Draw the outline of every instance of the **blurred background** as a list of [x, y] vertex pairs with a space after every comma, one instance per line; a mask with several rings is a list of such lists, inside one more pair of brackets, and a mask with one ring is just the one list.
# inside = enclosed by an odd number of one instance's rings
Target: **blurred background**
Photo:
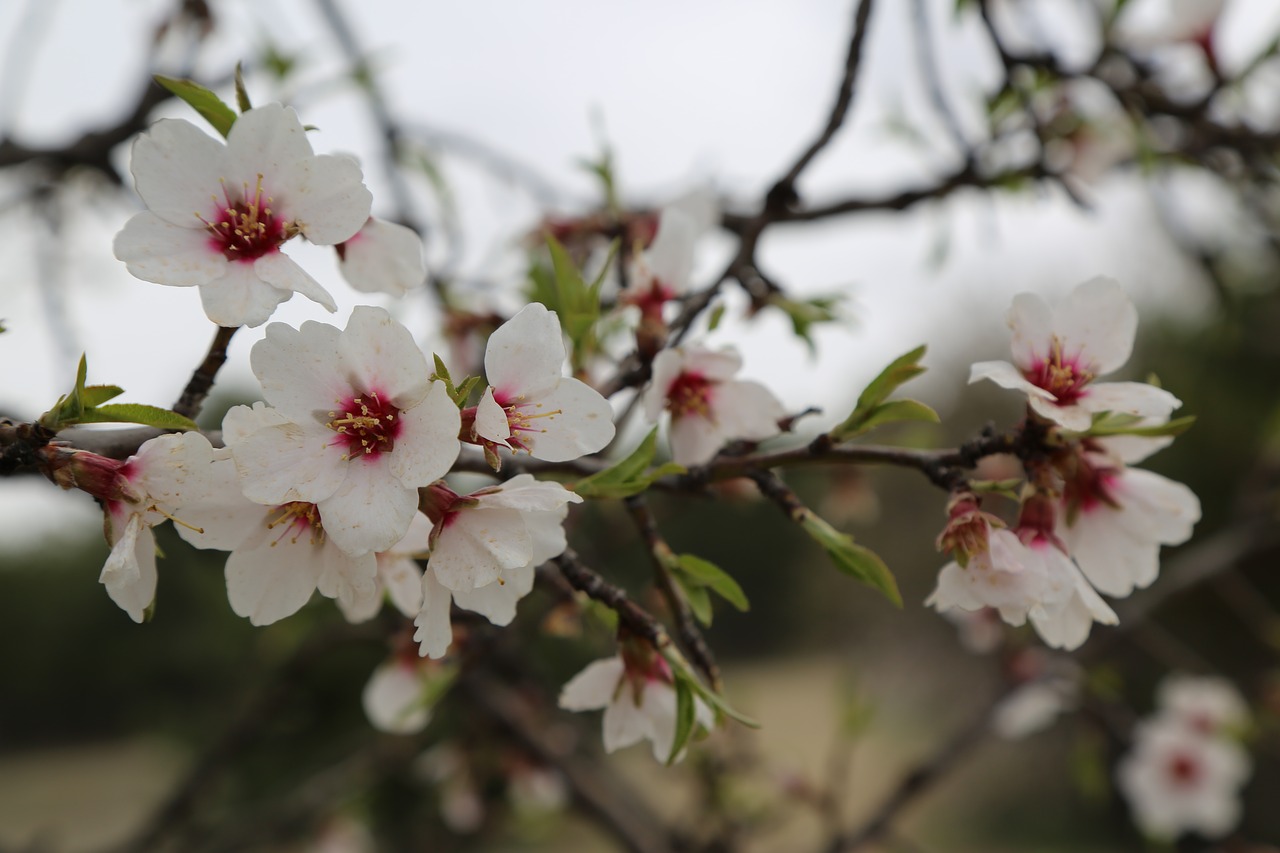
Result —
[[[1226, 849], [1261, 850], [1280, 836], [1278, 751], [1276, 464], [1280, 445], [1276, 151], [1280, 136], [1280, 6], [1265, 0], [1228, 0], [1201, 42], [1177, 29], [1191, 2], [1060, 0], [881, 2], [873, 9], [850, 117], [798, 183], [802, 210], [852, 200], [851, 213], [771, 225], [756, 258], [789, 302], [764, 304], [726, 283], [723, 322], [694, 332], [743, 351], [745, 376], [765, 382], [791, 411], [819, 407], [796, 428], [811, 436], [844, 419], [862, 387], [894, 356], [928, 342], [927, 373], [907, 390], [942, 414], [943, 425], [888, 430], [875, 441], [945, 448], [1021, 417], [1018, 395], [965, 384], [971, 362], [1007, 357], [1004, 314], [1012, 294], [1030, 290], [1052, 301], [1094, 274], [1116, 277], [1140, 306], [1139, 344], [1124, 379], [1157, 375], [1198, 424], [1147, 466], [1193, 488], [1205, 510], [1193, 541], [1164, 555], [1164, 576], [1075, 656], [1086, 672], [1078, 712], [1017, 741], [989, 732], [986, 709], [1014, 683], [1057, 666], [1029, 634], [1008, 630], [995, 653], [966, 651], [953, 624], [921, 605], [935, 584], [945, 496], [913, 471], [850, 468], [798, 472], [788, 480], [812, 508], [883, 556], [903, 587], [902, 612], [834, 570], [818, 548], [750, 488], [726, 487], [716, 500], [658, 495], [652, 508], [667, 541], [731, 571], [753, 604], [748, 614], [718, 607], [706, 638], [722, 662], [729, 697], [764, 727], [716, 732], [677, 769], [662, 769], [642, 747], [599, 762], [599, 717], [546, 710], [519, 724], [506, 701], [543, 702], [588, 661], [612, 653], [610, 632], [550, 590], [537, 589], [509, 630], [466, 623], [476, 645], [493, 650], [502, 693], [455, 687], [420, 736], [376, 734], [360, 709], [363, 683], [387, 654], [388, 622], [349, 627], [327, 600], [266, 629], [252, 628], [226, 605], [221, 556], [165, 535], [156, 617], [137, 627], [103, 595], [101, 515], [90, 499], [30, 476], [5, 478], [0, 496], [0, 851], [213, 850], [611, 850], [619, 843], [578, 791], [642, 791], [632, 817], [677, 826], [686, 849], [823, 850], [878, 811], [907, 773], [945, 757], [867, 850], [1135, 850], [1143, 845], [1109, 779], [1129, 727], [1151, 709], [1156, 685], [1171, 670], [1226, 674], [1250, 701], [1256, 717], [1244, 820]], [[139, 207], [128, 173], [128, 139], [158, 116], [197, 118], [153, 90], [151, 73], [194, 77], [230, 98], [230, 72], [241, 61], [254, 103], [282, 100], [298, 107], [318, 152], [347, 151], [362, 161], [377, 215], [418, 225], [438, 288], [395, 301], [356, 294], [317, 246], [295, 253], [340, 303], [335, 317], [301, 298], [282, 305], [274, 320], [343, 322], [356, 303], [383, 303], [459, 373], [464, 351], [441, 330], [461, 312], [510, 314], [524, 302], [540, 224], [600, 213], [611, 190], [621, 211], [644, 215], [694, 190], [717, 198], [725, 223], [701, 240], [694, 282], [710, 282], [737, 252], [737, 227], [824, 125], [844, 67], [856, 6], [847, 0], [610, 4], [557, 0], [533, 4], [211, 0], [11, 0], [0, 5], [0, 415], [31, 421], [68, 389], [83, 351], [91, 382], [120, 384], [130, 400], [168, 406], [213, 337], [193, 292], [133, 280], [111, 254], [111, 238]], [[661, 614], [644, 551], [620, 506], [595, 503], [572, 516], [569, 538], [584, 560]], [[215, 429], [227, 407], [257, 398], [247, 353], [263, 329], [240, 331], [201, 424]], [[86, 133], [121, 131], [96, 149]]]

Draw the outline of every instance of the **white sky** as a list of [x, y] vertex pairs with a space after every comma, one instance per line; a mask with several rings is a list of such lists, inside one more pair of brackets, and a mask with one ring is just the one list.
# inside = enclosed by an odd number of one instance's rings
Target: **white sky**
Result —
[[[405, 121], [465, 135], [526, 163], [574, 198], [590, 198], [594, 185], [574, 163], [597, 152], [599, 124], [615, 150], [624, 199], [656, 204], [694, 185], [711, 185], [743, 206], [754, 203], [822, 125], [838, 80], [852, 19], [850, 0], [651, 0], [642, 4], [568, 0], [438, 3], [348, 0], [342, 4], [376, 58], [395, 110]], [[1080, 212], [1054, 190], [1006, 199], [970, 194], [905, 215], [867, 215], [768, 231], [760, 257], [766, 269], [798, 296], [844, 291], [853, 321], [821, 332], [816, 362], [773, 314], [721, 328], [711, 343], [737, 342], [746, 355], [746, 374], [768, 383], [790, 408], [825, 405], [827, 424], [889, 358], [926, 341], [933, 378], [919, 393], [937, 404], [961, 389], [968, 367], [957, 358], [977, 334], [992, 337], [984, 357], [1003, 356], [1002, 314], [1011, 294], [1028, 289], [1052, 296], [1095, 274], [1113, 275], [1152, 310], [1199, 311], [1205, 298], [1156, 226], [1152, 200], [1138, 182], [1121, 178], [1093, 190], [1094, 212]], [[10, 330], [0, 337], [0, 407], [19, 415], [38, 415], [69, 384], [79, 351], [89, 353], [90, 381], [120, 384], [131, 401], [170, 405], [213, 335], [193, 289], [163, 287], [132, 279], [111, 253], [111, 238], [137, 206], [81, 200], [69, 209], [55, 262], [61, 265], [68, 341], [55, 339], [33, 236], [40, 226], [7, 214], [1, 231], [0, 312]], [[158, 0], [8, 0], [0, 12], [0, 130], [32, 145], [64, 141], [85, 127], [117, 121], [145, 80], [145, 43], [165, 3]], [[898, 190], [952, 167], [954, 154], [922, 95], [907, 0], [879, 0], [854, 115], [845, 132], [806, 173], [800, 189], [813, 201]], [[237, 59], [251, 59], [266, 37], [309, 63], [294, 89], [276, 93], [267, 80], [249, 79], [256, 101], [286, 96], [299, 107], [318, 153], [341, 150], [362, 156], [377, 209], [386, 192], [363, 108], [352, 86], [342, 83], [340, 55], [311, 4], [302, 0], [217, 0], [221, 33], [198, 67], [207, 76], [225, 75]], [[516, 271], [514, 241], [538, 220], [529, 196], [448, 155], [441, 160], [459, 199], [470, 274], [492, 280]], [[995, 73], [976, 25], [955, 26], [949, 0], [931, 0], [949, 95], [969, 130], [981, 128], [983, 86]], [[97, 524], [90, 500], [56, 494], [44, 483], [9, 481], [0, 492], [0, 515], [11, 530], [61, 529], [70, 518]], [[1222, 38], [1224, 54], [1243, 57], [1276, 28], [1280, 5], [1266, 0], [1230, 2]], [[341, 324], [360, 297], [338, 279], [326, 251], [291, 251], [337, 298], [341, 310], [334, 317], [297, 296], [274, 316], [291, 325], [312, 318]], [[224, 379], [253, 393], [246, 355], [262, 329], [237, 333]], [[1069, 32], [1073, 2], [1037, 0], [1043, 19]], [[419, 303], [398, 309], [431, 349], [429, 311]], [[719, 269], [730, 243], [710, 239], [700, 268], [708, 275]], [[923, 134], [923, 145], [889, 130], [903, 117]], [[1135, 0], [1158, 20], [1160, 0]], [[200, 120], [176, 105], [165, 114]], [[13, 190], [0, 185], [0, 209]]]

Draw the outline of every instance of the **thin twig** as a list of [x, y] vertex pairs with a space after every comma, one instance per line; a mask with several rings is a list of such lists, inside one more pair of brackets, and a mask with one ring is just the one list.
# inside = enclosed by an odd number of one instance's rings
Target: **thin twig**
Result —
[[227, 359], [227, 352], [230, 341], [238, 327], [227, 327], [219, 326], [205, 358], [193, 373], [178, 400], [173, 407], [173, 411], [193, 420], [198, 416], [207, 397], [213, 386], [217, 374]]

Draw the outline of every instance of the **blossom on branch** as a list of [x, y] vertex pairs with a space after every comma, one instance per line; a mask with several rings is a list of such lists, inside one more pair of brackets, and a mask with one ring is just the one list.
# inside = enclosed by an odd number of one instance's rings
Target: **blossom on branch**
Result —
[[421, 240], [416, 232], [406, 226], [371, 217], [356, 234], [335, 246], [339, 259], [339, 269], [344, 279], [356, 290], [366, 293], [385, 293], [395, 296], [402, 296], [423, 284], [427, 276]]
[[[646, 739], [651, 742], [655, 759], [665, 764], [671, 756], [677, 726], [677, 699], [670, 666], [645, 643], [624, 640], [622, 654], [592, 663], [566, 683], [559, 696], [559, 707], [571, 711], [604, 710], [603, 739], [606, 753], [627, 747]], [[714, 726], [714, 713], [700, 698], [694, 697], [695, 719], [697, 725], [709, 730]]]
[[270, 424], [228, 439], [246, 497], [255, 502], [274, 505], [302, 502], [316, 504], [324, 519], [325, 531], [338, 547], [352, 555], [389, 549], [405, 535], [418, 507], [418, 490], [446, 474], [459, 453], [460, 414], [441, 382], [432, 382], [426, 360], [407, 330], [380, 308], [357, 306], [344, 330], [310, 321], [297, 330], [276, 322], [251, 351], [251, 363], [268, 403], [276, 409]]
[[782, 405], [770, 391], [758, 382], [731, 379], [742, 367], [741, 357], [732, 347], [714, 351], [696, 345], [662, 350], [653, 361], [652, 381], [643, 398], [646, 417], [656, 423], [664, 409], [672, 413], [669, 437], [673, 457], [677, 463], [687, 466], [708, 463], [728, 441], [736, 439], [760, 441], [780, 434], [778, 422], [786, 415]]
[[582, 498], [557, 483], [537, 481], [525, 473], [503, 483], [462, 497], [439, 482], [423, 491], [423, 511], [433, 522], [429, 563], [422, 579], [422, 605], [415, 621], [422, 656], [443, 657], [452, 641], [450, 610], [452, 605], [481, 614], [495, 625], [504, 626], [514, 620], [517, 602], [532, 590], [536, 566], [562, 553], [568, 544], [562, 527], [570, 503], [580, 503]]
[[555, 462], [568, 461], [603, 449], [614, 437], [613, 412], [608, 402], [594, 389], [575, 378], [563, 376], [565, 350], [559, 317], [540, 303], [531, 303], [500, 327], [489, 337], [484, 360], [488, 386], [475, 410], [469, 410], [474, 440], [490, 449], [498, 447], [525, 452], [538, 459]]
[[970, 383], [986, 378], [1003, 387], [1026, 392], [1031, 409], [1039, 415], [1071, 431], [1087, 431], [1095, 414], [1106, 412], [1164, 419], [1182, 403], [1168, 392], [1147, 383], [1129, 382], [1094, 383], [1093, 379], [1121, 368], [1131, 353], [1137, 325], [1136, 308], [1113, 279], [1098, 277], [1079, 285], [1054, 309], [1039, 296], [1025, 292], [1016, 296], [1006, 318], [1012, 333], [1013, 364], [1001, 361], [979, 362], [971, 367]]
[[162, 119], [134, 143], [131, 167], [137, 191], [149, 210], [135, 215], [115, 238], [114, 252], [136, 278], [172, 286], [198, 286], [207, 316], [221, 326], [261, 325], [278, 305], [297, 291], [333, 312], [337, 307], [326, 290], [280, 249], [288, 241], [299, 234], [315, 244], [332, 245], [351, 239], [368, 220], [372, 200], [356, 161], [345, 156], [315, 155], [296, 112], [276, 103], [245, 111], [234, 123], [224, 145], [183, 120]]

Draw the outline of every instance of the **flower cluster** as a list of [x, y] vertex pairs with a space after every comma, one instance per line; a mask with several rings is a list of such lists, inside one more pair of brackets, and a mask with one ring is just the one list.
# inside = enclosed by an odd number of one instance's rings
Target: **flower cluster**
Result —
[[1126, 425], [1141, 432], [1164, 423], [1180, 402], [1165, 390], [1138, 382], [1094, 383], [1095, 378], [1118, 369], [1129, 358], [1137, 325], [1136, 310], [1116, 282], [1098, 277], [1077, 287], [1056, 310], [1032, 293], [1017, 296], [1007, 318], [1013, 333], [1013, 362], [981, 362], [972, 367], [971, 382], [984, 378], [1027, 394], [1029, 407], [1025, 429], [1057, 436], [1036, 458], [1024, 460], [1029, 478], [1015, 526], [1008, 529], [998, 519], [979, 510], [979, 497], [961, 491], [952, 502], [949, 521], [938, 544], [956, 558], [940, 572], [937, 588], [927, 602], [939, 610], [995, 608], [1009, 624], [1020, 625], [1029, 620], [1048, 645], [1072, 650], [1086, 641], [1093, 623], [1114, 624], [1117, 616], [1097, 593], [1120, 598], [1156, 580], [1160, 547], [1185, 542], [1200, 514], [1200, 503], [1188, 488], [1154, 473], [1128, 467], [1168, 444], [1171, 438], [1090, 433], [1096, 421]]
[[1237, 825], [1241, 816], [1240, 791], [1250, 773], [1250, 759], [1237, 739], [1249, 721], [1248, 705], [1226, 679], [1211, 677], [1171, 676], [1159, 688], [1156, 714], [1140, 722], [1134, 730], [1133, 748], [1116, 766], [1118, 787], [1128, 801], [1134, 820], [1146, 835], [1168, 841], [1188, 831], [1214, 839], [1225, 835]]

